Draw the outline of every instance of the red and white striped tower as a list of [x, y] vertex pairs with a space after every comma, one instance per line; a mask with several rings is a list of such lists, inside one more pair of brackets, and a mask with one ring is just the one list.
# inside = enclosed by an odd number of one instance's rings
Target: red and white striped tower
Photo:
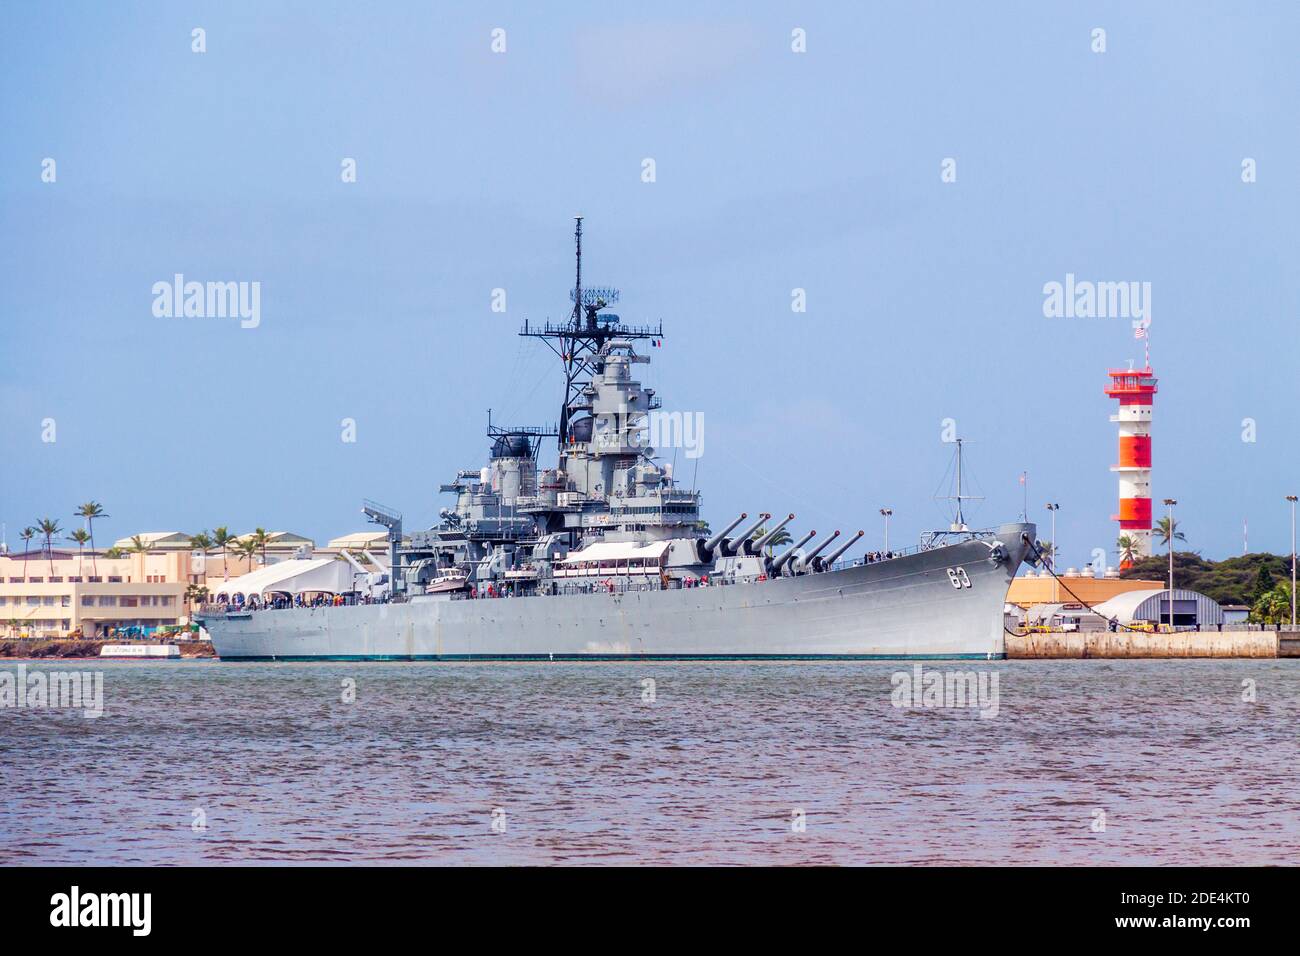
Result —
[[1151, 556], [1152, 516], [1150, 481], [1152, 461], [1151, 452], [1151, 428], [1153, 397], [1157, 390], [1157, 382], [1148, 359], [1146, 366], [1140, 369], [1108, 370], [1111, 382], [1105, 391], [1106, 395], [1119, 400], [1118, 413], [1110, 417], [1110, 421], [1118, 424], [1119, 446], [1118, 464], [1111, 467], [1111, 471], [1118, 473], [1119, 512], [1111, 518], [1119, 522], [1120, 534], [1130, 536], [1136, 543], [1135, 553], [1141, 556]]

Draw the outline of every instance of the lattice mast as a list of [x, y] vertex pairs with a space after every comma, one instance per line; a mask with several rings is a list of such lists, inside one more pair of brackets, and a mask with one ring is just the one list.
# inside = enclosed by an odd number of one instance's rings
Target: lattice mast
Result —
[[562, 458], [571, 438], [571, 425], [576, 413], [590, 410], [585, 390], [595, 372], [601, 349], [608, 340], [662, 340], [662, 326], [630, 326], [621, 324], [619, 316], [600, 311], [619, 301], [620, 291], [610, 287], [582, 288], [582, 216], [576, 216], [575, 223], [576, 272], [574, 288], [569, 292], [574, 305], [567, 323], [553, 323], [548, 321], [541, 327], [531, 325], [526, 321], [519, 334], [542, 339], [562, 361], [565, 379], [565, 391], [558, 428], [558, 445]]

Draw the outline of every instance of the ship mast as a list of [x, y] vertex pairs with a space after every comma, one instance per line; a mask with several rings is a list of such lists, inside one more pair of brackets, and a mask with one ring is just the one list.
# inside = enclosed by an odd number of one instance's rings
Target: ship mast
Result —
[[663, 339], [662, 325], [624, 326], [617, 315], [600, 313], [602, 309], [619, 301], [619, 289], [604, 287], [584, 289], [582, 285], [582, 216], [575, 216], [575, 239], [576, 257], [575, 284], [570, 296], [574, 303], [568, 323], [545, 322], [542, 326], [531, 325], [526, 321], [519, 335], [542, 339], [562, 361], [566, 383], [558, 430], [558, 444], [561, 457], [570, 441], [571, 426], [575, 413], [590, 409], [584, 392], [597, 368], [599, 353], [605, 342], [614, 338], [626, 340]]
[[955, 438], [956, 449], [955, 454], [955, 495], [938, 496], [938, 500], [949, 500], [955, 502], [955, 517], [950, 527], [951, 532], [964, 532], [970, 530], [966, 524], [963, 507], [963, 502], [967, 500], [983, 500], [983, 496], [963, 494], [963, 438]]

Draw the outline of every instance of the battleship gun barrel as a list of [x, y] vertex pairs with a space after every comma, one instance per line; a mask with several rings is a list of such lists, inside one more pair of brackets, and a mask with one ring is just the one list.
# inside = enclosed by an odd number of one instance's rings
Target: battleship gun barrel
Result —
[[817, 555], [836, 539], [840, 536], [840, 532], [837, 528], [832, 534], [827, 537], [811, 551], [806, 554], [803, 559], [803, 565], [809, 565], [815, 559]]
[[747, 513], [743, 512], [725, 528], [714, 535], [704, 543], [704, 549], [709, 552], [712, 552], [732, 530], [748, 517]]
[[781, 521], [770, 530], [764, 536], [754, 543], [750, 549], [752, 553], [760, 553], [770, 540], [774, 538], [779, 531], [795, 517], [795, 513], [789, 513], [786, 518]]
[[804, 545], [816, 535], [816, 530], [810, 530], [805, 536], [775, 559], [772, 564], [772, 573], [776, 575], [800, 547]]
[[822, 562], [824, 566], [829, 567], [833, 565], [839, 558], [863, 536], [865, 532], [860, 529], [855, 535], [828, 556]]
[[748, 528], [733, 539], [729, 550], [734, 554], [743, 554], [746, 541], [771, 517], [770, 513], [761, 513], [758, 519]]

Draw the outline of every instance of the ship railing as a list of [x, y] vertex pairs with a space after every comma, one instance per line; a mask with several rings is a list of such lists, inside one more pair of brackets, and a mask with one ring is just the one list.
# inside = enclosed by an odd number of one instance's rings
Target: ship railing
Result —
[[883, 564], [898, 558], [917, 554], [933, 549], [924, 545], [917, 545], [899, 549], [869, 551], [860, 557], [839, 561], [832, 565], [829, 570], [836, 571], [866, 565]]
[[922, 532], [919, 550], [924, 551], [932, 550], [949, 544], [994, 537], [997, 532], [997, 528], [986, 528], [982, 529], [970, 529], [957, 531], [949, 530], [938, 530]]

